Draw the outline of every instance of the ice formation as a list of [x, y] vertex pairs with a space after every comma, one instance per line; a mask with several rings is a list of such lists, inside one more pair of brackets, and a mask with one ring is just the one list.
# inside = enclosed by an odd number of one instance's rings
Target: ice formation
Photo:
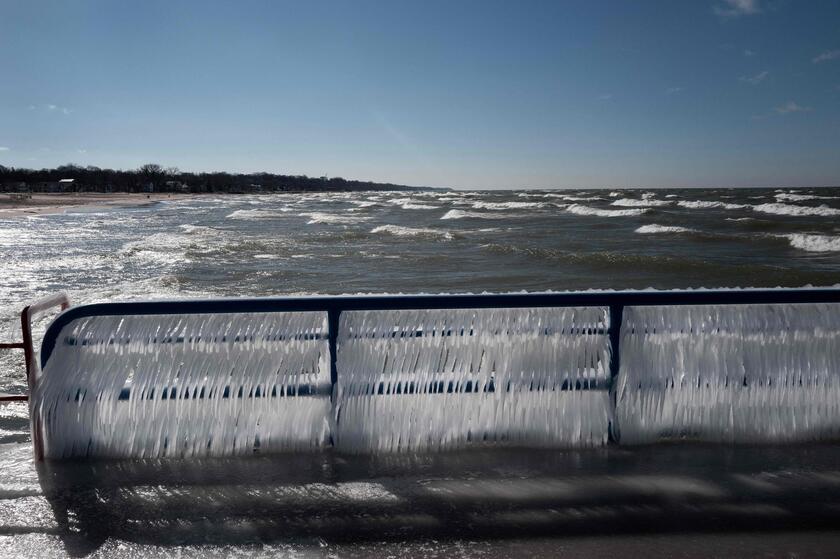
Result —
[[622, 444], [646, 443], [664, 439], [686, 438], [726, 442], [781, 442], [838, 438], [840, 434], [840, 304], [670, 306], [626, 307], [621, 329], [620, 350], [620, 369], [617, 385], [616, 415]]
[[361, 311], [340, 314], [335, 441], [339, 449], [350, 452], [436, 450], [490, 442], [534, 446], [590, 446], [606, 444], [610, 404], [607, 386], [609, 375], [609, 350], [606, 309], [600, 308]]
[[210, 314], [81, 318], [65, 326], [33, 394], [33, 421], [36, 432], [42, 432], [46, 458], [80, 456], [141, 457], [216, 456], [319, 447], [329, 443], [331, 408], [326, 313]]

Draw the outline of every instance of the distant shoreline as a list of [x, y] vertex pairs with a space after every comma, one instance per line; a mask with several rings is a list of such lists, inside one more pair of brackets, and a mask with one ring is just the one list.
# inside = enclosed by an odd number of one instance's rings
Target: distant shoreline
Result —
[[196, 197], [196, 194], [138, 193], [42, 193], [32, 194], [30, 198], [14, 199], [7, 193], [0, 193], [0, 219], [27, 216], [59, 214], [71, 209], [82, 209], [86, 211], [100, 209], [114, 209], [147, 206], [166, 200], [182, 200]]

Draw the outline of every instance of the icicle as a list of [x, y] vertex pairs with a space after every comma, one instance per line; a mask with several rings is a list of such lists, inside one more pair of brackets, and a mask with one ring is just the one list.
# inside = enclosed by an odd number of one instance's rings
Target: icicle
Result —
[[337, 446], [350, 452], [434, 450], [488, 443], [536, 446], [593, 446], [606, 444], [609, 412], [607, 313], [603, 308], [553, 308], [549, 309], [511, 309], [343, 312], [339, 331], [338, 380], [336, 391]]
[[635, 444], [675, 438], [690, 438], [711, 441], [746, 442], [775, 442], [836, 439], [840, 437], [840, 304], [798, 304], [794, 305], [749, 305], [625, 307], [620, 346], [621, 367], [618, 380], [616, 412], [622, 444]]
[[120, 457], [176, 457], [233, 455], [322, 447], [328, 443], [331, 412], [329, 360], [325, 313], [267, 313], [258, 314], [98, 317], [79, 319], [64, 328], [33, 396], [34, 419], [42, 424], [46, 457], [97, 456]]

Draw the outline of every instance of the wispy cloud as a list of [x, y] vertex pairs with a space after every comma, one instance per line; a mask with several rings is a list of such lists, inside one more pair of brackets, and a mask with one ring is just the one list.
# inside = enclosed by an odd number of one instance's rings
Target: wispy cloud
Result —
[[665, 91], [667, 95], [671, 95], [679, 93], [683, 91], [685, 89], [682, 87], [671, 87], [666, 89], [666, 91]]
[[[43, 107], [50, 112], [59, 112], [65, 115], [68, 115], [73, 112], [71, 109], [54, 104], [48, 104]], [[33, 110], [37, 108], [33, 105], [29, 105], [29, 110]]]
[[790, 101], [779, 107], [774, 108], [775, 112], [780, 115], [784, 115], [792, 113], [809, 111], [812, 109], [809, 107], [804, 107], [800, 105], [793, 101]]
[[0, 152], [6, 152], [10, 151], [10, 147], [0, 146]]
[[613, 95], [609, 93], [605, 93], [598, 96], [597, 99], [600, 100], [604, 101], [611, 100], [613, 97]]
[[748, 49], [746, 49], [743, 51], [743, 55], [747, 57], [752, 57], [756, 55], [756, 52], [752, 50]]
[[812, 59], [813, 64], [834, 60], [840, 58], [840, 50], [833, 50], [829, 51], [825, 51], [821, 53]]
[[763, 71], [751, 76], [742, 76], [738, 79], [740, 81], [754, 85], [758, 85], [768, 77], [769, 73], [768, 71]]
[[723, 4], [718, 4], [713, 7], [714, 14], [724, 18], [732, 18], [747, 15], [752, 15], [762, 12], [759, 4], [759, 0], [724, 0]]

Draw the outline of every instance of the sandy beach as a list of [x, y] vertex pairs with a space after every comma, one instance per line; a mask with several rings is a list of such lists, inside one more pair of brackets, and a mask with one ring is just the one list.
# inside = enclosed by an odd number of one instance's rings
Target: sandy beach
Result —
[[106, 209], [110, 208], [133, 207], [153, 204], [165, 200], [172, 200], [188, 198], [194, 194], [140, 193], [59, 193], [53, 194], [45, 193], [33, 194], [31, 198], [17, 199], [7, 193], [0, 193], [0, 218], [62, 213], [69, 209], [91, 211], [100, 208]]

